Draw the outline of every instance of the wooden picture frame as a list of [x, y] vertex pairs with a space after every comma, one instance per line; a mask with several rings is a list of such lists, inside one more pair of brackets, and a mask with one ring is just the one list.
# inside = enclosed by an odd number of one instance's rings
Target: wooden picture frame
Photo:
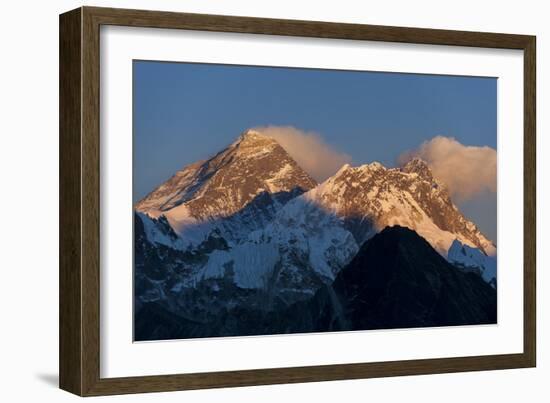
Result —
[[[103, 395], [318, 381], [532, 367], [536, 365], [536, 289], [535, 285], [536, 189], [535, 155], [536, 53], [535, 36], [318, 22], [240, 17], [86, 7], [82, 7], [60, 15], [60, 303], [60, 388], [81, 396]], [[100, 25], [112, 25], [310, 37], [508, 49], [518, 49], [524, 52], [524, 304], [523, 353], [497, 355], [283, 368], [116, 378], [100, 378], [100, 291], [99, 260], [100, 230], [99, 113]]]

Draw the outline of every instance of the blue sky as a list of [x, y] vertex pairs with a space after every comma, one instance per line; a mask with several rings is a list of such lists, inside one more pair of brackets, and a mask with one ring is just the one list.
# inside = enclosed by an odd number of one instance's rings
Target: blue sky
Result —
[[[353, 165], [376, 161], [393, 167], [399, 155], [438, 135], [453, 137], [463, 145], [496, 147], [497, 79], [489, 78], [283, 68], [134, 61], [134, 201], [138, 200], [185, 165], [207, 157], [231, 143], [244, 130], [251, 127], [271, 125], [295, 127], [302, 130], [317, 132], [332, 148], [351, 156]], [[457, 204], [491, 239], [496, 239], [496, 194], [486, 192], [473, 199]]]

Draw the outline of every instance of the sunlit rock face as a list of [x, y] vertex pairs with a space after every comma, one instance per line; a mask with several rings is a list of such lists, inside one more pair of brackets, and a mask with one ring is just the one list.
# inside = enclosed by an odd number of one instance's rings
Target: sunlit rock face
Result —
[[448, 192], [443, 184], [435, 180], [427, 164], [420, 159], [413, 159], [402, 168], [386, 168], [377, 162], [357, 167], [346, 165], [332, 177], [303, 196], [327, 210], [344, 219], [347, 227], [351, 230], [360, 244], [373, 234], [388, 226], [399, 225], [413, 229], [430, 242], [435, 249], [445, 256], [454, 240], [458, 239], [464, 244], [478, 248], [488, 255], [493, 255], [497, 252], [491, 241], [487, 239], [471, 221], [467, 220], [452, 202]]
[[137, 203], [135, 207], [137, 211], [155, 215], [163, 214], [176, 220], [179, 212], [184, 209], [189, 216], [199, 220], [229, 216], [241, 210], [262, 193], [277, 194], [299, 189], [306, 191], [316, 186], [316, 182], [301, 168], [276, 141], [255, 131], [250, 130], [245, 132], [231, 145], [208, 160], [188, 165]]

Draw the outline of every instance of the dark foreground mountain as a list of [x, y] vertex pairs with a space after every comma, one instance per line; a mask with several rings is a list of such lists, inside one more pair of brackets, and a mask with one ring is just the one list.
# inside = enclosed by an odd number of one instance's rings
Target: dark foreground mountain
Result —
[[[488, 324], [496, 323], [497, 315], [496, 291], [476, 274], [458, 270], [433, 249], [429, 243], [412, 230], [403, 227], [396, 226], [387, 228], [367, 242], [347, 267], [341, 271], [332, 286], [320, 291], [316, 297], [317, 308], [327, 305], [330, 320], [322, 322], [321, 326], [332, 330], [375, 329]], [[335, 298], [340, 302], [341, 307], [333, 303]]]
[[[298, 302], [289, 307], [268, 306], [260, 303], [255, 306], [221, 303], [218, 311], [210, 316], [198, 318], [185, 315], [176, 315], [157, 302], [145, 303], [136, 308], [135, 340], [150, 340], [184, 338], [334, 331], [492, 324], [497, 322], [497, 302], [496, 291], [477, 274], [460, 270], [447, 261], [425, 240], [415, 232], [406, 228], [395, 226], [385, 229], [365, 243], [351, 262], [340, 271], [333, 283], [322, 287], [308, 300]], [[248, 298], [250, 292], [260, 292], [233, 287], [232, 291], [224, 289], [233, 299]], [[226, 296], [210, 293], [212, 300], [224, 300]], [[204, 295], [204, 290], [195, 290], [197, 296]]]

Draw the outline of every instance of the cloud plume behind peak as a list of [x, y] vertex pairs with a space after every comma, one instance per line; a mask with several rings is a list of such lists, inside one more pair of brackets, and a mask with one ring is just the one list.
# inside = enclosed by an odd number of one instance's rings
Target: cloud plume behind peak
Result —
[[337, 151], [325, 142], [320, 135], [314, 132], [307, 132], [296, 128], [292, 126], [264, 126], [260, 127], [255, 127], [254, 130], [273, 138], [282, 146], [297, 163], [317, 181], [321, 182], [336, 172], [343, 165], [351, 162], [352, 158], [347, 154]]
[[398, 164], [403, 165], [415, 157], [421, 158], [428, 163], [435, 177], [446, 185], [454, 199], [459, 202], [470, 200], [487, 192], [496, 193], [497, 181], [497, 154], [495, 149], [487, 146], [467, 146], [462, 144], [453, 137], [438, 136], [424, 142], [416, 149], [405, 152], [398, 157]]

